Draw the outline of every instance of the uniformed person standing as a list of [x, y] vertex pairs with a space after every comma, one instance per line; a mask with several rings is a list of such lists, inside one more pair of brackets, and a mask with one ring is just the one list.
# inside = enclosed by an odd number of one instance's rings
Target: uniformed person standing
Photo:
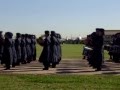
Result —
[[37, 56], [36, 47], [36, 37], [37, 36], [33, 35], [33, 39], [34, 47], [34, 51], [33, 60], [36, 60], [36, 54]]
[[26, 45], [27, 57], [27, 63], [30, 63], [31, 61], [31, 52], [32, 54], [31, 49], [30, 43], [31, 45], [31, 41], [29, 37], [31, 37], [27, 34], [25, 35]]
[[49, 70], [51, 57], [49, 56], [51, 56], [51, 52], [50, 48], [51, 42], [50, 38], [49, 31], [45, 31], [45, 38], [42, 42], [43, 50], [39, 59], [39, 62], [43, 63], [44, 67], [43, 70]]
[[13, 60], [13, 56], [12, 47], [12, 38], [13, 34], [10, 32], [6, 32], [5, 35], [4, 47], [3, 54], [3, 61], [4, 59], [6, 69], [5, 70], [11, 69], [10, 68], [10, 66]]
[[51, 31], [51, 56], [52, 68], [55, 68], [59, 61], [58, 61], [60, 57], [58, 57], [59, 51], [58, 52], [58, 47], [57, 47], [59, 43], [57, 39], [57, 35], [56, 35], [55, 31]]
[[26, 44], [25, 35], [23, 33], [21, 36], [21, 60], [22, 64], [26, 64], [27, 63], [26, 59], [27, 61], [27, 57]]
[[12, 63], [12, 67], [15, 67], [16, 66], [18, 61], [17, 57], [17, 53], [15, 47], [15, 40], [12, 40], [12, 49], [13, 59], [11, 63]]
[[21, 61], [21, 34], [20, 33], [16, 33], [15, 46], [17, 56], [17, 60], [16, 65], [20, 65]]
[[35, 44], [34, 35], [30, 35], [31, 42], [30, 47], [31, 45], [31, 53], [32, 51], [31, 56], [31, 60], [33, 60], [35, 53]]
[[[111, 53], [113, 54], [113, 61], [117, 63], [119, 63], [120, 59], [120, 53], [118, 48], [117, 51], [115, 47], [116, 52]], [[120, 33], [118, 33], [114, 36], [116, 37], [113, 42], [113, 46], [115, 46], [120, 47]]]
[[94, 69], [95, 67], [96, 71], [101, 71], [102, 65], [103, 59], [102, 61], [103, 57], [102, 54], [103, 40], [104, 33], [104, 29], [98, 28], [97, 27], [95, 34], [94, 32], [91, 36], [92, 38], [93, 52], [92, 59], [91, 63]]
[[57, 39], [58, 43], [57, 46], [58, 58], [58, 65], [59, 63], [60, 62], [62, 58], [62, 54], [61, 43], [61, 35], [59, 34], [57, 34]]

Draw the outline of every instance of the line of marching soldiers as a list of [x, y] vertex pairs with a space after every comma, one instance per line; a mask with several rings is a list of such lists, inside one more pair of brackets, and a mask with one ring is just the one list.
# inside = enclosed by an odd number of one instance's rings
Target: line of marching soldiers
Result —
[[40, 56], [39, 61], [41, 64], [42, 62], [44, 66], [43, 70], [49, 70], [50, 67], [55, 68], [57, 64], [59, 64], [61, 60], [61, 35], [56, 33], [55, 31], [51, 31], [51, 35], [49, 31], [45, 31], [45, 35], [40, 37], [37, 41], [42, 47], [43, 45], [43, 50]]
[[82, 59], [85, 59], [87, 55], [87, 59], [89, 63], [89, 65], [95, 69], [97, 70], [95, 71], [101, 71], [102, 67], [103, 59], [103, 52], [102, 54], [103, 50], [102, 52], [103, 46], [103, 42], [104, 38], [103, 40], [104, 33], [104, 29], [100, 28], [97, 28], [95, 33], [94, 31], [92, 34], [88, 35], [86, 40], [85, 41], [85, 45], [86, 45], [83, 52], [84, 58]]
[[105, 50], [107, 50], [108, 51], [110, 56], [110, 60], [111, 60], [117, 63], [120, 63], [120, 33], [116, 33], [116, 34], [112, 36], [112, 42], [110, 44], [105, 46]]
[[12, 67], [10, 66], [14, 67], [19, 65], [22, 64], [30, 63], [32, 60], [36, 60], [36, 39], [35, 35], [24, 34], [16, 33], [16, 37], [17, 38], [13, 39], [13, 34], [10, 32], [6, 32], [3, 38], [2, 31], [0, 31], [0, 60], [1, 64], [5, 65], [5, 70], [8, 70]]

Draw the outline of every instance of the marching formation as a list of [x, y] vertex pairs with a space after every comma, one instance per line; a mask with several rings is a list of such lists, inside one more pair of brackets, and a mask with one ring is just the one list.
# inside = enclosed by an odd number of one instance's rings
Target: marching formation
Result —
[[39, 62], [43, 63], [44, 67], [43, 70], [49, 70], [50, 67], [55, 68], [58, 63], [59, 65], [59, 63], [61, 60], [61, 54], [62, 56], [61, 51], [61, 35], [56, 33], [55, 31], [51, 31], [51, 35], [49, 31], [45, 31], [45, 35], [39, 38], [37, 41], [42, 47], [43, 45], [43, 50], [39, 59]]
[[25, 34], [16, 33], [16, 37], [17, 38], [13, 39], [13, 34], [10, 32], [6, 32], [3, 38], [2, 32], [1, 30], [0, 35], [0, 58], [1, 64], [5, 65], [5, 70], [8, 70], [12, 67], [10, 66], [14, 67], [19, 65], [22, 64], [30, 63], [31, 61], [36, 60], [36, 37], [35, 35]]
[[107, 50], [108, 51], [110, 56], [110, 60], [115, 61], [113, 62], [119, 63], [120, 61], [120, 33], [118, 33], [112, 36], [112, 42], [108, 45], [105, 46], [105, 50]]
[[[26, 64], [36, 60], [36, 43], [37, 43], [44, 48], [39, 58], [39, 62], [42, 63], [43, 63], [44, 67], [43, 70], [49, 70], [50, 67], [55, 68], [60, 62], [62, 58], [61, 41], [61, 35], [57, 33], [54, 31], [45, 31], [45, 34], [37, 39], [35, 35], [25, 34], [16, 33], [16, 37], [14, 40], [13, 35], [11, 32], [6, 32], [4, 36], [2, 35], [2, 31], [0, 31], [0, 63], [4, 65], [5, 65], [5, 70], [8, 70], [12, 67], [18, 66], [22, 64]], [[96, 31], [91, 34], [87, 36], [87, 38], [84, 43], [85, 45], [83, 52], [84, 57], [82, 58], [87, 60], [89, 64], [91, 68], [92, 67], [97, 71], [101, 71], [102, 67], [103, 59], [103, 45], [104, 47], [104, 49], [109, 51], [110, 57], [114, 62], [120, 62], [120, 33], [117, 33], [117, 34], [113, 36], [113, 41], [111, 45], [110, 46], [104, 46], [104, 33], [104, 29], [100, 28], [97, 28]]]
[[92, 34], [88, 35], [86, 41], [85, 39], [85, 43], [86, 47], [85, 45], [83, 53], [84, 57], [83, 59], [86, 59], [87, 57], [87, 59], [91, 68], [92, 66], [95, 70], [96, 68], [96, 71], [101, 71], [103, 60], [103, 52], [102, 54], [103, 50], [103, 46], [104, 38], [103, 40], [104, 33], [104, 29], [100, 28], [97, 28], [95, 33], [94, 31]]

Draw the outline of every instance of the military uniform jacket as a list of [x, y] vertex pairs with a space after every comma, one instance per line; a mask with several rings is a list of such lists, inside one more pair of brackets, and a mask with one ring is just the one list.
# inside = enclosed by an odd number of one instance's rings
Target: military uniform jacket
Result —
[[51, 41], [49, 36], [45, 38], [44, 41], [43, 46], [43, 50], [39, 59], [39, 62], [46, 63], [50, 62], [50, 60], [51, 56], [50, 58], [51, 52], [50, 47]]

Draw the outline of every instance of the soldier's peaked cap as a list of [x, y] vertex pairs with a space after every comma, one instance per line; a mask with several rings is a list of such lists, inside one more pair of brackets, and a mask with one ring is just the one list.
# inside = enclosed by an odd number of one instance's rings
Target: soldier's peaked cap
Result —
[[49, 34], [49, 31], [47, 30], [46, 29], [45, 34]]
[[105, 30], [102, 28], [96, 28], [96, 31], [104, 32]]
[[55, 31], [51, 31], [51, 35], [56, 35], [56, 32]]
[[12, 38], [13, 34], [14, 33], [8, 32], [4, 33], [10, 38]]
[[0, 31], [0, 34], [4, 32], [2, 31]]
[[16, 33], [17, 36], [21, 36], [21, 34], [20, 33]]

